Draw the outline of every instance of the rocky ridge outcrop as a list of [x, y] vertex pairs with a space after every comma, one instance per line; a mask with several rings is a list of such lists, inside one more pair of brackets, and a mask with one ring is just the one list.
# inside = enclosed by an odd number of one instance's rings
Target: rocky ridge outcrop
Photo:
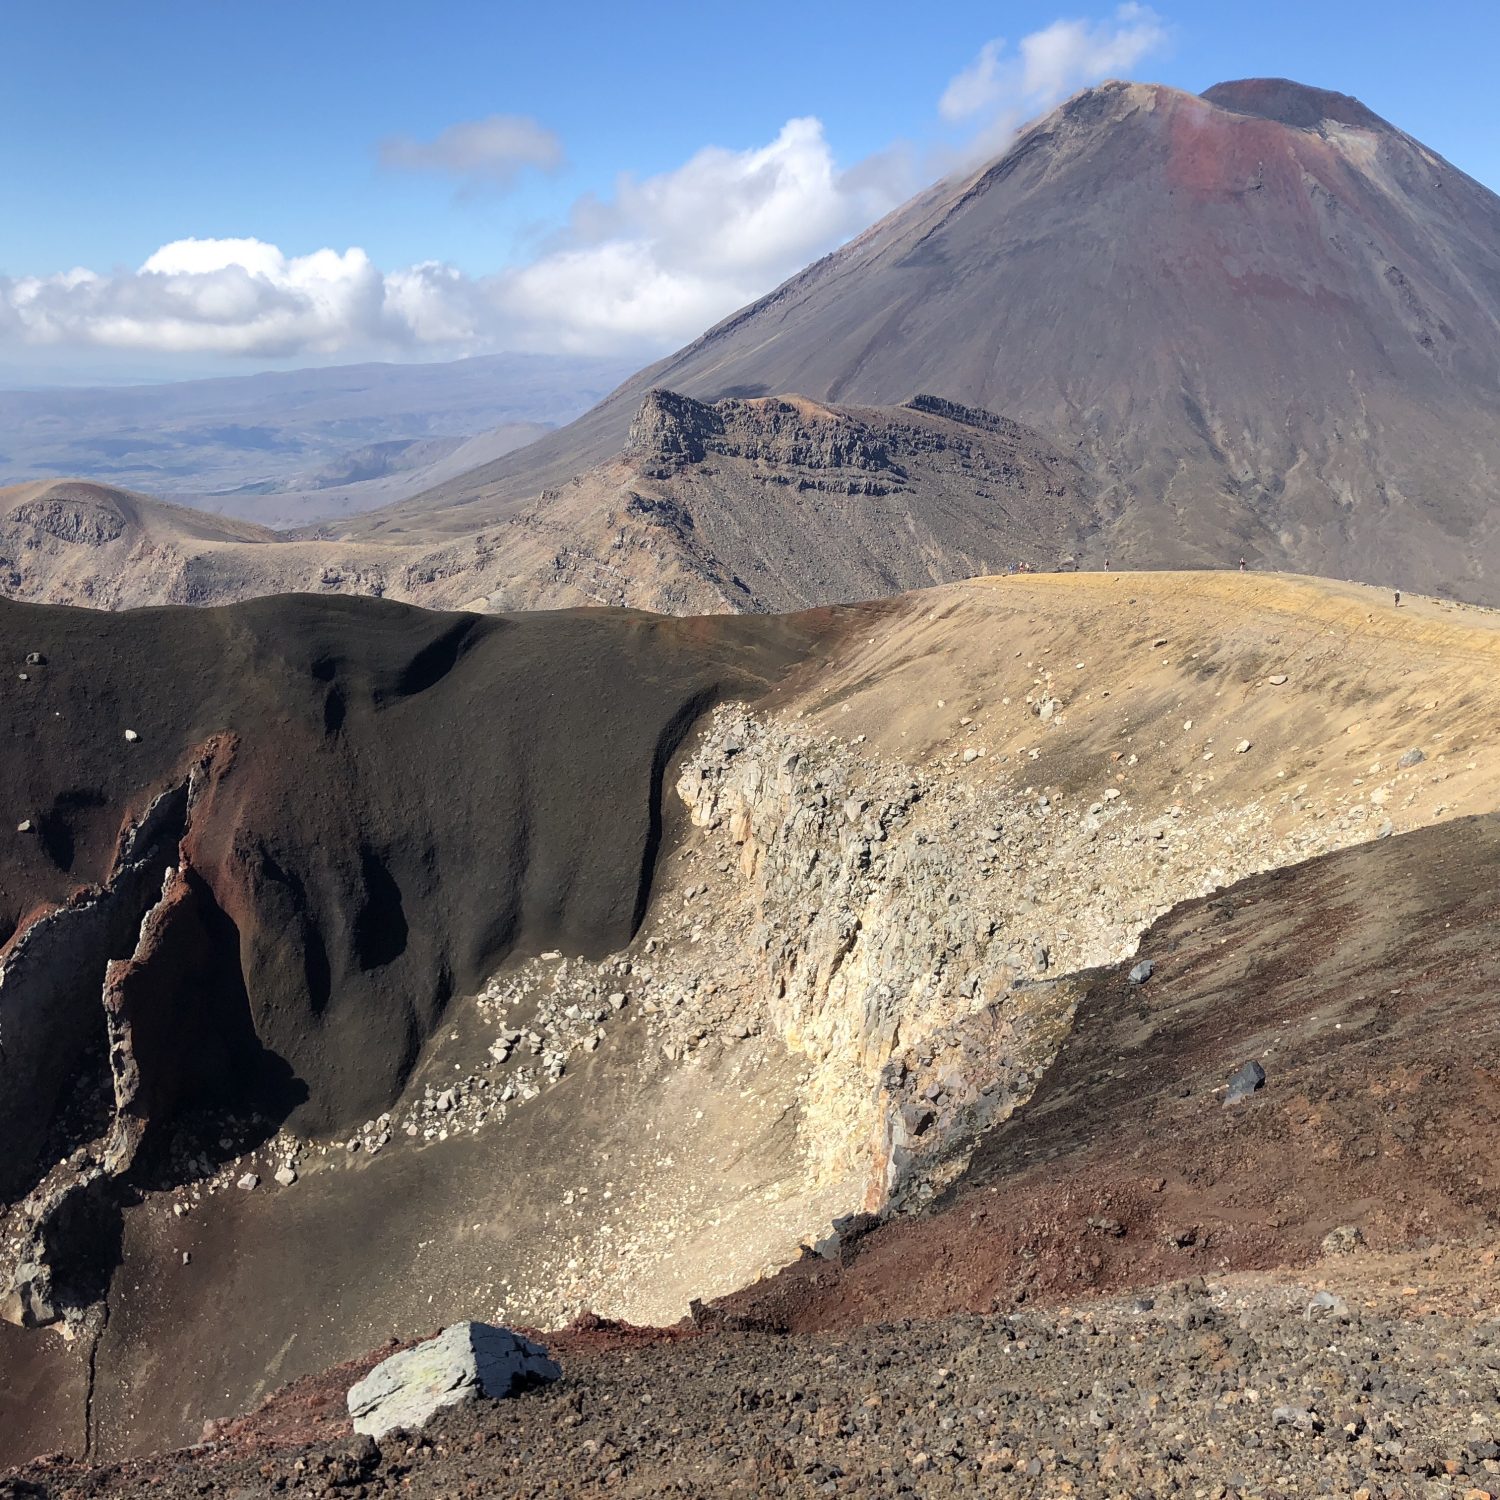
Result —
[[[742, 957], [731, 988], [760, 1023], [810, 1063], [805, 1133], [816, 1172], [862, 1179], [866, 1206], [880, 1207], [901, 1194], [912, 1165], [980, 1120], [991, 1123], [1024, 1102], [1064, 1035], [1078, 988], [1057, 978], [1129, 958], [1148, 922], [1174, 905], [1259, 871], [1304, 859], [1389, 831], [1363, 810], [1325, 812], [1303, 796], [1303, 814], [1290, 829], [1278, 824], [1287, 799], [1306, 789], [1159, 807], [1138, 804], [1109, 784], [1073, 797], [1028, 786], [1024, 765], [999, 778], [983, 774], [984, 756], [970, 749], [935, 767], [890, 761], [787, 720], [727, 705], [719, 710], [679, 775], [677, 793], [711, 847], [734, 857], [734, 889], [713, 901], [721, 953], [728, 935]], [[1050, 720], [1055, 699], [1041, 693], [1035, 709]]]
[[621, 455], [539, 493], [479, 528], [435, 533], [417, 526], [358, 544], [336, 537], [332, 525], [294, 536], [191, 512], [103, 486], [61, 482], [0, 492], [0, 588], [19, 599], [118, 608], [159, 603], [213, 604], [276, 591], [358, 594], [490, 611], [585, 604], [647, 607], [670, 613], [763, 612], [868, 597], [1008, 566], [1018, 558], [1049, 567], [1076, 549], [1065, 502], [1085, 485], [1078, 467], [1021, 425], [926, 395], [894, 408], [843, 408], [783, 396], [703, 402], [660, 388], [645, 395]]
[[[0, 1115], [11, 1149], [1, 1186], [8, 1194], [25, 1181], [28, 1166], [46, 1147], [63, 1154], [7, 1215], [0, 1250], [0, 1318], [26, 1328], [62, 1323], [69, 1338], [89, 1319], [108, 1269], [96, 1263], [90, 1230], [112, 1192], [128, 1179], [149, 1133], [165, 1124], [190, 1080], [189, 1058], [195, 1031], [210, 1021], [213, 1005], [182, 1005], [182, 986], [204, 977], [192, 961], [203, 956], [182, 930], [195, 924], [195, 883], [183, 848], [195, 804], [233, 763], [234, 740], [227, 736], [208, 743], [191, 759], [179, 783], [164, 791], [124, 830], [111, 875], [20, 930], [0, 961]], [[104, 1064], [82, 1071], [102, 1032]]]

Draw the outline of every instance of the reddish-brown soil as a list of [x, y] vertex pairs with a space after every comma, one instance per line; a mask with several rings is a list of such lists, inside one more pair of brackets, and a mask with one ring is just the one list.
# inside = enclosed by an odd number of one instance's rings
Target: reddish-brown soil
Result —
[[[1493, 1321], [1500, 1299], [1491, 1239], [1500, 1195], [1495, 1155], [1500, 984], [1491, 941], [1500, 904], [1500, 818], [1483, 817], [1380, 842], [1258, 878], [1170, 913], [1141, 944], [1157, 968], [1146, 985], [1129, 986], [1124, 968], [1096, 973], [1069, 1042], [1028, 1107], [981, 1139], [966, 1172], [926, 1213], [886, 1224], [849, 1248], [843, 1264], [811, 1258], [700, 1313], [696, 1327], [649, 1331], [587, 1319], [549, 1340], [567, 1375], [548, 1392], [444, 1415], [421, 1439], [354, 1440], [342, 1408], [348, 1385], [394, 1345], [286, 1388], [249, 1417], [212, 1424], [207, 1447], [105, 1470], [43, 1462], [0, 1482], [0, 1496], [256, 1494], [897, 1494], [1154, 1495], [1167, 1493], [1428, 1495], [1500, 1493], [1500, 1449], [1491, 1405], [1500, 1371]], [[1223, 1102], [1226, 1075], [1253, 1057], [1266, 1066], [1265, 1087], [1238, 1105]], [[1319, 1256], [1325, 1234], [1353, 1224], [1368, 1248]], [[1342, 1300], [1327, 1314], [1303, 1310], [1319, 1287]]]
[[[982, 1140], [966, 1173], [927, 1215], [888, 1223], [860, 1242], [845, 1265], [812, 1258], [717, 1305], [732, 1323], [799, 1331], [850, 1327], [865, 1322], [1007, 1309], [1032, 1299], [1061, 1300], [1194, 1274], [1305, 1263], [1333, 1227], [1355, 1223], [1374, 1247], [1491, 1233], [1500, 1219], [1500, 965], [1493, 942], [1500, 911], [1500, 819], [1487, 816], [1376, 843], [1250, 880], [1174, 911], [1145, 934], [1139, 952], [1157, 965], [1148, 984], [1131, 986], [1123, 968], [1097, 974], [1067, 1042], [1028, 1106]], [[1251, 1058], [1264, 1063], [1266, 1085], [1243, 1103], [1224, 1104], [1228, 1075]]]

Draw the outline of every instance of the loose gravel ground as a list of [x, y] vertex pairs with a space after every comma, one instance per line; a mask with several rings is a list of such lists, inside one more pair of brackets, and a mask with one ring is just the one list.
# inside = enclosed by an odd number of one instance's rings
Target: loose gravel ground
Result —
[[444, 1413], [420, 1437], [350, 1438], [328, 1411], [329, 1438], [302, 1447], [267, 1447], [250, 1429], [186, 1453], [93, 1472], [62, 1463], [35, 1465], [0, 1483], [2, 1500], [152, 1492], [153, 1496], [572, 1496], [923, 1496], [1278, 1497], [1315, 1495], [1470, 1500], [1500, 1493], [1500, 1327], [1487, 1293], [1468, 1292], [1448, 1267], [1449, 1298], [1413, 1300], [1397, 1275], [1371, 1296], [1352, 1271], [1347, 1287], [1310, 1309], [1315, 1284], [1240, 1278], [1213, 1285], [1195, 1281], [1083, 1307], [884, 1325], [839, 1335], [798, 1337], [726, 1332], [625, 1347], [570, 1349], [561, 1383], [514, 1399]]

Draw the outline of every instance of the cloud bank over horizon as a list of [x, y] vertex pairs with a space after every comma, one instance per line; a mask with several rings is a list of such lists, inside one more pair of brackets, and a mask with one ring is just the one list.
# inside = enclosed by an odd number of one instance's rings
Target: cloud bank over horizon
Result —
[[[138, 267], [104, 274], [81, 268], [46, 276], [0, 277], [0, 353], [24, 349], [71, 349], [265, 360], [455, 356], [500, 350], [653, 356], [687, 341], [867, 227], [932, 179], [1002, 148], [1018, 124], [1081, 87], [1132, 67], [1168, 42], [1166, 24], [1146, 6], [1129, 2], [1101, 22], [1061, 20], [1022, 38], [1012, 53], [996, 38], [950, 81], [937, 104], [940, 118], [968, 132], [962, 144], [924, 153], [898, 145], [841, 169], [819, 118], [792, 118], [764, 145], [742, 150], [706, 146], [673, 170], [645, 178], [623, 173], [609, 197], [587, 194], [574, 202], [566, 226], [527, 264], [476, 277], [438, 260], [384, 271], [359, 246], [294, 254], [255, 238], [186, 238], [163, 245]], [[387, 169], [446, 174], [471, 191], [506, 191], [523, 171], [556, 172], [566, 159], [561, 138], [533, 119], [500, 115], [452, 125], [427, 142], [391, 136], [378, 149]]]

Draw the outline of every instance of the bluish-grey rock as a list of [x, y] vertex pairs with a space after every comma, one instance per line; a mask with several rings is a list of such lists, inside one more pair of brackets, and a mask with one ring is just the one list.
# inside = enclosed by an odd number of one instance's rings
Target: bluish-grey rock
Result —
[[1314, 1433], [1321, 1431], [1323, 1425], [1317, 1414], [1307, 1408], [1288, 1405], [1278, 1405], [1273, 1409], [1272, 1416], [1273, 1427], [1289, 1426], [1301, 1432]]
[[1244, 1064], [1231, 1075], [1225, 1100], [1226, 1105], [1236, 1103], [1254, 1093], [1264, 1085], [1267, 1075], [1260, 1063], [1253, 1060]]
[[1146, 983], [1152, 976], [1154, 972], [1154, 960], [1147, 959], [1139, 962], [1129, 971], [1128, 982], [1133, 985], [1140, 985]]
[[504, 1398], [530, 1386], [559, 1379], [562, 1372], [544, 1348], [508, 1330], [473, 1322], [458, 1322], [437, 1337], [388, 1358], [348, 1390], [347, 1404], [355, 1431], [377, 1439], [396, 1429], [417, 1431], [440, 1409], [485, 1397]]

